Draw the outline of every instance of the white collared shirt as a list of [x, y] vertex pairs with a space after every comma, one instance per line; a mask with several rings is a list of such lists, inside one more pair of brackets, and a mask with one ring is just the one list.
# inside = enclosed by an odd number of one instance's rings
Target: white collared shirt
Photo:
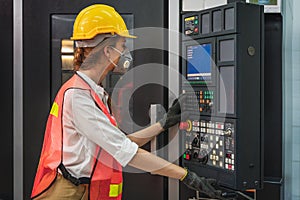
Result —
[[[65, 92], [63, 108], [63, 129], [64, 133], [63, 144], [63, 163], [71, 174], [76, 177], [90, 177], [95, 152], [97, 145], [101, 147], [111, 155], [123, 166], [127, 165], [137, 152], [138, 145], [130, 140], [127, 136], [111, 123], [104, 113], [99, 109], [91, 96], [89, 91], [78, 89], [70, 89]], [[99, 96], [108, 108], [106, 101], [108, 97], [102, 87], [98, 85], [86, 75], [84, 73], [77, 71], [78, 75], [84, 79]]]

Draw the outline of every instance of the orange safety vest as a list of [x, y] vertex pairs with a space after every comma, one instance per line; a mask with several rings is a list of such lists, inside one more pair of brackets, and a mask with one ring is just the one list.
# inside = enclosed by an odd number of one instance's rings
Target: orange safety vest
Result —
[[[62, 86], [57, 95], [54, 102], [49, 115], [46, 127], [43, 146], [37, 171], [31, 196], [31, 198], [37, 197], [49, 188], [55, 180], [58, 172], [58, 166], [62, 163], [63, 141], [62, 114], [64, 97], [65, 92], [69, 89], [81, 89], [90, 91], [91, 96], [102, 111], [114, 126], [116, 126], [116, 121], [110, 114], [107, 108], [97, 94], [92, 89], [79, 75], [76, 74]], [[109, 154], [105, 150], [98, 147], [94, 155], [99, 155], [94, 160], [93, 167], [90, 179], [89, 192], [89, 200], [121, 200], [122, 192], [122, 166]]]

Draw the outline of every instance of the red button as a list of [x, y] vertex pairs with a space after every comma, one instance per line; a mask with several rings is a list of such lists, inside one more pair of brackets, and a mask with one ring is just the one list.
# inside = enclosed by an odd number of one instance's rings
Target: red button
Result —
[[187, 130], [189, 128], [189, 124], [186, 122], [180, 122], [179, 129], [182, 130]]
[[186, 160], [190, 160], [190, 155], [188, 153], [186, 156]]
[[194, 31], [197, 32], [198, 32], [198, 28], [195, 28]]

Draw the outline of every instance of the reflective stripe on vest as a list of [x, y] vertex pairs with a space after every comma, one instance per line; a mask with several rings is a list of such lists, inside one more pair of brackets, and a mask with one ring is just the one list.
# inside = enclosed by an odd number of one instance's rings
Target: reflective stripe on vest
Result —
[[[108, 110], [99, 97], [83, 79], [76, 74], [62, 86], [57, 95], [50, 111], [46, 127], [43, 146], [37, 171], [31, 196], [31, 198], [36, 197], [48, 189], [54, 181], [57, 175], [58, 167], [62, 160], [62, 150], [63, 146], [62, 141], [63, 134], [62, 125], [62, 115], [64, 94], [67, 90], [72, 88], [77, 89], [82, 89], [90, 91], [92, 97], [96, 104], [107, 117], [114, 126], [116, 126], [116, 121], [110, 114]], [[122, 167], [113, 157], [104, 150], [98, 147], [95, 155], [99, 155], [98, 159], [94, 159], [93, 170], [90, 178], [89, 195], [89, 200], [120, 200], [122, 192]], [[106, 161], [103, 163], [100, 161]]]
[[110, 184], [109, 198], [110, 197], [115, 197], [119, 196], [122, 192], [122, 189], [123, 183], [119, 183], [121, 184]]

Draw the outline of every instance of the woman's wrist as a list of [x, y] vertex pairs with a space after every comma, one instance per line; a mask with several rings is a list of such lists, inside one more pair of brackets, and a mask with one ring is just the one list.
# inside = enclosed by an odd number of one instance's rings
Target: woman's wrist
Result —
[[188, 170], [185, 168], [184, 167], [185, 173], [179, 180], [182, 181], [185, 179], [188, 173]]

